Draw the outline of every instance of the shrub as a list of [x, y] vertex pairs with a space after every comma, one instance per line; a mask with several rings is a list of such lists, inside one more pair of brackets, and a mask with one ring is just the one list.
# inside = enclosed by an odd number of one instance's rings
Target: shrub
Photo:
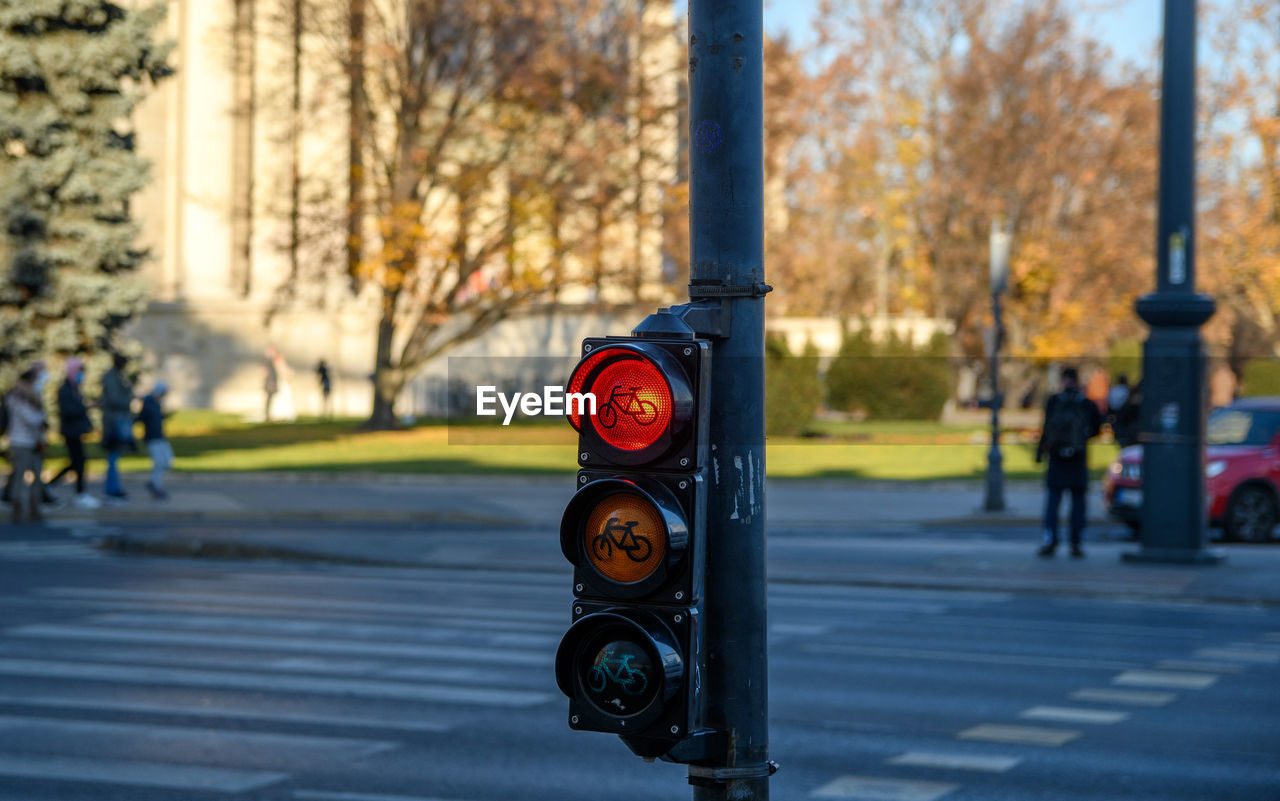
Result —
[[1254, 396], [1263, 395], [1267, 396], [1280, 395], [1280, 360], [1273, 358], [1256, 358], [1248, 360], [1244, 368], [1241, 381], [1242, 394]]
[[807, 347], [801, 356], [791, 354], [783, 336], [770, 335], [765, 340], [765, 418], [767, 434], [777, 436], [793, 436], [805, 433], [814, 417], [821, 400], [821, 384], [818, 376], [816, 351], [811, 344]]
[[937, 334], [924, 347], [914, 347], [909, 341], [893, 336], [881, 343], [873, 343], [865, 332], [846, 336], [836, 360], [832, 363], [827, 376], [829, 403], [833, 409], [864, 414], [872, 420], [938, 419], [952, 392], [952, 378], [948, 358], [948, 344], [945, 335]]

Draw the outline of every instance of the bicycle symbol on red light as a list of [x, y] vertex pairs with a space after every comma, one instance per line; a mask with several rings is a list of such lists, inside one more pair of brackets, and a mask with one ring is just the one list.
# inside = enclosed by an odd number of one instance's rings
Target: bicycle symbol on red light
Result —
[[620, 386], [615, 386], [607, 401], [598, 413], [599, 422], [605, 429], [612, 429], [617, 423], [619, 414], [631, 417], [638, 425], [645, 426], [651, 425], [657, 418], [657, 404], [637, 397], [638, 387], [631, 387], [626, 391]]

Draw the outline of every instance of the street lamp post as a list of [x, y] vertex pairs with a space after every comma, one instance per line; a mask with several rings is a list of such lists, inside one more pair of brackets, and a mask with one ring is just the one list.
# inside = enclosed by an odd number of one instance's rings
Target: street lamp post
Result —
[[1001, 296], [1007, 289], [1011, 235], [998, 222], [993, 221], [989, 240], [990, 258], [989, 263], [990, 289], [992, 302], [993, 326], [989, 352], [990, 365], [989, 370], [991, 389], [991, 433], [983, 510], [989, 512], [1000, 512], [1006, 509], [1003, 485], [1003, 460], [1000, 445], [1000, 427], [999, 416], [1003, 401], [999, 378], [999, 355], [1004, 336], [1001, 301]]
[[1213, 298], [1195, 292], [1195, 31], [1196, 0], [1165, 0], [1157, 241], [1157, 291], [1138, 300], [1135, 311], [1151, 328], [1143, 353], [1143, 396], [1140, 422], [1144, 495], [1141, 518], [1141, 551], [1122, 553], [1124, 561], [1212, 564], [1223, 559], [1221, 553], [1205, 549], [1206, 519], [1204, 461], [1206, 394], [1206, 360], [1199, 328], [1215, 313]]

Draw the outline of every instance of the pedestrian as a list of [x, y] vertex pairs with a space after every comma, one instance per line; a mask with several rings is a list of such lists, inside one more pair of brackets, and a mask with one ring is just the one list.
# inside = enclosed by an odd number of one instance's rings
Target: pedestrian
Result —
[[50, 480], [49, 485], [55, 485], [70, 472], [76, 476], [75, 495], [72, 503], [80, 508], [93, 509], [100, 507], [99, 501], [86, 491], [86, 458], [83, 439], [94, 430], [81, 389], [84, 377], [84, 361], [74, 356], [67, 359], [65, 367], [66, 378], [58, 390], [59, 428], [67, 450], [69, 463]]
[[1120, 374], [1107, 393], [1105, 419], [1110, 426], [1113, 434], [1118, 438], [1117, 430], [1119, 413], [1128, 399], [1130, 393], [1129, 380], [1127, 374]]
[[146, 487], [157, 501], [167, 499], [168, 495], [163, 486], [164, 472], [172, 465], [174, 458], [172, 448], [164, 433], [164, 420], [170, 415], [163, 410], [164, 398], [167, 392], [167, 385], [162, 381], [156, 383], [151, 393], [145, 397], [136, 420], [143, 425], [143, 438], [152, 463], [151, 478]]
[[1117, 443], [1123, 448], [1138, 444], [1143, 390], [1141, 380], [1132, 387], [1124, 403], [1118, 412], [1114, 426], [1114, 430]]
[[[43, 390], [49, 376], [43, 362], [37, 362], [22, 373], [16, 385], [4, 398], [6, 412], [12, 470], [7, 485], [7, 495], [11, 504], [11, 516], [14, 524], [27, 520], [34, 522], [41, 519], [43, 455], [47, 445], [47, 420], [43, 402]], [[28, 473], [32, 481], [28, 485]]]
[[266, 372], [264, 381], [265, 403], [264, 422], [272, 422], [273, 403], [275, 396], [279, 390], [279, 382], [280, 378], [276, 363], [278, 355], [277, 349], [270, 345], [265, 351], [266, 361]]
[[331, 399], [332, 383], [330, 370], [325, 360], [321, 359], [317, 364], [316, 371], [322, 397], [321, 413], [324, 418], [332, 418], [332, 403]]
[[1089, 439], [1097, 435], [1101, 425], [1101, 416], [1097, 405], [1082, 392], [1077, 371], [1072, 367], [1062, 371], [1062, 390], [1049, 398], [1046, 404], [1044, 423], [1036, 454], [1037, 464], [1047, 457], [1049, 462], [1046, 474], [1046, 500], [1043, 522], [1043, 539], [1038, 554], [1043, 557], [1053, 557], [1058, 544], [1058, 519], [1063, 491], [1071, 493], [1071, 555], [1076, 558], [1083, 557], [1082, 538], [1086, 520], [1085, 505], [1088, 480], [1087, 445]]
[[127, 358], [121, 354], [113, 354], [113, 367], [103, 376], [101, 404], [103, 420], [103, 436], [102, 443], [107, 455], [107, 472], [104, 494], [112, 502], [125, 502], [128, 497], [121, 480], [118, 461], [123, 454], [136, 448], [133, 435], [133, 388], [123, 372], [128, 363]]

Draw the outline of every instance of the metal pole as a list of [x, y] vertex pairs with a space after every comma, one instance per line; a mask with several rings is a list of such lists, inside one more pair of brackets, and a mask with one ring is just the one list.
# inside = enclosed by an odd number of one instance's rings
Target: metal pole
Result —
[[729, 336], [713, 340], [711, 451], [704, 608], [703, 723], [728, 735], [723, 749], [701, 765], [689, 767], [695, 801], [763, 801], [768, 798], [767, 679], [765, 597], [765, 552], [763, 358], [763, 12], [761, 0], [691, 0], [689, 25], [691, 298], [721, 296], [732, 318]]
[[1157, 290], [1137, 302], [1136, 311], [1152, 328], [1144, 349], [1140, 442], [1143, 448], [1142, 550], [1121, 555], [1124, 561], [1195, 563], [1212, 563], [1221, 560], [1222, 554], [1204, 549], [1207, 522], [1204, 492], [1204, 457], [1206, 397], [1205, 354], [1199, 329], [1215, 312], [1212, 298], [1195, 292], [1195, 31], [1196, 0], [1165, 0], [1157, 241]]
[[1000, 423], [999, 416], [1003, 400], [999, 380], [999, 354], [1003, 336], [1002, 312], [999, 292], [992, 291], [992, 307], [994, 324], [993, 339], [990, 358], [991, 406], [991, 436], [988, 458], [984, 511], [993, 512], [1001, 512], [1006, 510], [1003, 488], [1003, 459], [1000, 447]]

